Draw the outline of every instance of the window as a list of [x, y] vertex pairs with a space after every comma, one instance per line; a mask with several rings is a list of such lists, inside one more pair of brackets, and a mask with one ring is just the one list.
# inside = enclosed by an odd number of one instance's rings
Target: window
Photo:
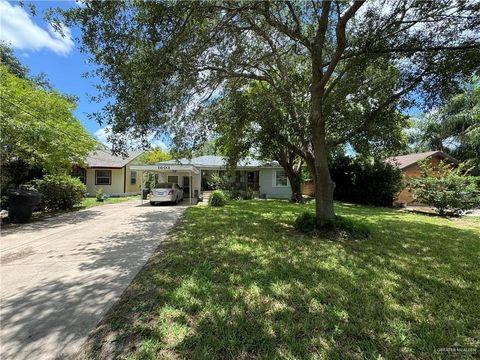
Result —
[[178, 184], [178, 176], [168, 176], [167, 178], [167, 182], [174, 183]]
[[72, 177], [76, 177], [77, 178], [84, 184], [86, 184], [86, 171], [84, 168], [76, 167], [72, 169], [71, 175]]
[[274, 182], [273, 180], [273, 185], [276, 187], [286, 187], [288, 186], [288, 182], [287, 177], [284, 170], [274, 170], [273, 172]]
[[95, 173], [95, 185], [111, 185], [111, 179], [112, 171], [110, 170], [96, 170]]
[[130, 174], [130, 183], [131, 185], [135, 185], [136, 183], [137, 176], [137, 172], [135, 171], [131, 171]]

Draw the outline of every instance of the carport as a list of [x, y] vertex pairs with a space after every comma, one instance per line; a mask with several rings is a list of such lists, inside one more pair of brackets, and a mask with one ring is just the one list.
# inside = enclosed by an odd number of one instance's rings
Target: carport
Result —
[[[177, 177], [177, 184], [182, 184], [184, 186], [185, 178], [189, 178], [188, 185], [189, 190], [188, 192], [190, 204], [192, 204], [192, 200], [194, 197], [199, 195], [200, 187], [196, 185], [200, 184], [200, 172], [198, 168], [190, 164], [160, 164], [156, 165], [133, 165], [129, 168], [133, 171], [137, 171], [140, 179], [141, 179], [141, 185], [142, 195], [145, 188], [146, 175], [153, 174], [159, 179], [163, 176], [164, 182], [168, 182], [168, 177]], [[197, 176], [198, 180], [194, 181]], [[142, 198], [142, 205], [143, 203], [143, 196]], [[197, 194], [194, 192], [197, 191]]]

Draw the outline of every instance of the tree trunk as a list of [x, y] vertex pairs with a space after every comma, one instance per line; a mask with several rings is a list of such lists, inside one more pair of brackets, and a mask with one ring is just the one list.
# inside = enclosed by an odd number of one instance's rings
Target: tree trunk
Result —
[[301, 173], [296, 171], [292, 169], [291, 171], [286, 171], [286, 174], [289, 180], [292, 193], [291, 198], [291, 202], [298, 203], [304, 203], [304, 201], [301, 190]]
[[334, 220], [335, 216], [333, 198], [333, 194], [335, 185], [331, 179], [328, 164], [325, 124], [321, 117], [320, 100], [318, 103], [312, 106], [312, 119], [314, 119], [316, 126], [312, 129], [314, 132], [313, 141], [315, 176], [314, 184], [315, 186], [316, 213], [316, 218], [320, 225], [324, 225], [326, 221]]

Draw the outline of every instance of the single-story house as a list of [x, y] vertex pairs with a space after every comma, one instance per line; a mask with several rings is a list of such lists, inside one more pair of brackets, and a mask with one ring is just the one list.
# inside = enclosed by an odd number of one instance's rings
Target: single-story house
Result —
[[251, 189], [260, 196], [265, 196], [268, 198], [291, 198], [291, 190], [289, 181], [282, 167], [275, 161], [264, 161], [252, 159], [246, 159], [238, 162], [233, 172], [227, 172], [227, 162], [225, 158], [218, 156], [201, 156], [190, 159], [169, 160], [158, 163], [154, 165], [132, 165], [130, 169], [139, 173], [138, 177], [142, 179], [143, 185], [145, 182], [146, 174], [151, 173], [155, 174], [156, 182], [171, 182], [177, 184], [184, 189], [185, 197], [191, 197], [198, 198], [203, 192], [212, 190], [211, 182], [213, 174], [224, 175], [229, 176], [230, 182], [236, 190], [242, 190]]
[[131, 169], [132, 163], [144, 152], [132, 152], [126, 157], [112, 155], [109, 150], [96, 150], [87, 156], [86, 167], [75, 166], [72, 170], [72, 175], [80, 179], [87, 186], [87, 196], [94, 196], [98, 188], [102, 188], [105, 194], [112, 196], [125, 196], [139, 194], [141, 190], [141, 183], [137, 176], [137, 172]]
[[[387, 158], [386, 161], [399, 167], [407, 178], [415, 178], [420, 176], [421, 172], [418, 162], [426, 160], [435, 168], [439, 164], [440, 160], [454, 165], [458, 165], [459, 161], [452, 157], [440, 151], [428, 151], [430, 152], [417, 153]], [[403, 189], [399, 194], [395, 202], [399, 204], [410, 204], [414, 201], [411, 192], [407, 189]]]

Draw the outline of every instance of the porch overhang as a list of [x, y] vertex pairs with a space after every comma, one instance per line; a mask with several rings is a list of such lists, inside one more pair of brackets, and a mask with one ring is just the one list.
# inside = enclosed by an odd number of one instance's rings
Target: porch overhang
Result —
[[196, 175], [200, 174], [200, 170], [193, 165], [173, 164], [172, 165], [166, 164], [161, 164], [159, 165], [134, 165], [130, 166], [130, 169], [135, 171], [154, 172], [166, 172], [164, 173], [173, 172], [187, 172]]

